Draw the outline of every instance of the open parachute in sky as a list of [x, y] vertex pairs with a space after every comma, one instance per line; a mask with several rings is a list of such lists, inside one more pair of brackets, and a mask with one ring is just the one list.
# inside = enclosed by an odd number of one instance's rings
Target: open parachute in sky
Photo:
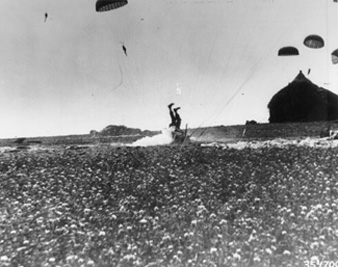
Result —
[[333, 63], [334, 64], [338, 64], [338, 49], [337, 49], [335, 50], [331, 53], [332, 64]]
[[98, 12], [102, 12], [111, 10], [116, 9], [125, 5], [129, 3], [128, 2], [127, 0], [97, 0], [96, 5], [96, 11]]
[[288, 47], [282, 47], [278, 52], [278, 56], [295, 56], [299, 55], [299, 52], [297, 48], [290, 46], [286, 46]]
[[304, 40], [304, 45], [310, 48], [312, 48], [316, 49], [324, 47], [324, 42], [323, 38], [318, 35], [308, 35]]

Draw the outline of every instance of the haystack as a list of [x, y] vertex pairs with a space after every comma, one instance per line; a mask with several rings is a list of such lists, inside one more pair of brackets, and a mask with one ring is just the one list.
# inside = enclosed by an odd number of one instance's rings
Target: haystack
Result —
[[305, 77], [301, 70], [294, 80], [274, 95], [268, 105], [270, 114], [269, 123], [300, 122], [327, 121], [338, 120], [338, 96], [330, 91], [318, 86]]

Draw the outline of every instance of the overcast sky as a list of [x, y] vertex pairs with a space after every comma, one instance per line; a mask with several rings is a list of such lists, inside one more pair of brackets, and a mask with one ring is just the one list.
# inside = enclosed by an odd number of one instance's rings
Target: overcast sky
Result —
[[[95, 11], [95, 0], [1, 0], [0, 8], [0, 137], [61, 135], [87, 133], [91, 130], [101, 130], [109, 124], [124, 125], [143, 129], [158, 130], [166, 128], [170, 121], [167, 106], [171, 101], [181, 107], [182, 124], [191, 127], [242, 124], [247, 120], [255, 120], [259, 122], [268, 122], [269, 115], [267, 105], [272, 96], [291, 81], [302, 69], [305, 75], [310, 67], [308, 78], [317, 84], [338, 93], [338, 66], [331, 63], [330, 53], [338, 47], [338, 6], [331, 0], [138, 0], [129, 0], [128, 5], [102, 14]], [[318, 34], [325, 39], [325, 47], [321, 49], [309, 49], [302, 44], [308, 34]], [[301, 55], [296, 57], [277, 57], [278, 49], [289, 45], [298, 47]], [[122, 44], [127, 48], [127, 56], [123, 53]], [[49, 16], [45, 22], [45, 12]]]

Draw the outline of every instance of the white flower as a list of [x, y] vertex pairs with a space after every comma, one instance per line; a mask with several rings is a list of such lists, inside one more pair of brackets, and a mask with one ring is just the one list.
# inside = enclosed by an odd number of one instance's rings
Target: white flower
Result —
[[147, 220], [144, 218], [140, 220], [140, 223], [145, 224], [147, 223]]
[[192, 222], [191, 220], [191, 225], [194, 226], [198, 225], [197, 224], [197, 220], [193, 220]]
[[5, 256], [1, 256], [0, 259], [0, 261], [9, 261], [9, 258], [8, 257], [4, 255]]
[[184, 233], [184, 237], [186, 238], [189, 237], [189, 233]]
[[90, 260], [86, 263], [90, 266], [91, 265], [94, 265], [95, 264], [93, 260]]
[[240, 253], [239, 255], [237, 252], [233, 254], [233, 257], [238, 260], [242, 260], [241, 259]]
[[210, 253], [212, 254], [215, 253], [216, 254], [217, 253], [217, 249], [213, 247], [210, 249]]
[[318, 256], [312, 256], [310, 260], [311, 264], [313, 263], [320, 264], [320, 261]]
[[210, 214], [210, 219], [215, 219], [216, 217], [217, 216], [213, 213]]
[[257, 255], [256, 254], [253, 260], [255, 262], [260, 262], [261, 260], [259, 256]]
[[322, 205], [321, 204], [316, 204], [318, 205], [314, 206], [314, 209], [322, 209]]
[[84, 213], [88, 214], [91, 210], [87, 208], [85, 210], [84, 208]]
[[105, 236], [107, 234], [103, 231], [100, 231], [99, 234], [99, 236]]
[[74, 255], [69, 255], [66, 257], [66, 261], [69, 261], [67, 262], [72, 261], [74, 260], [78, 257]]
[[164, 235], [162, 239], [163, 241], [170, 240], [171, 239], [169, 235], [167, 234], [165, 236]]
[[179, 262], [181, 262], [180, 257], [179, 259], [178, 255], [174, 255], [173, 258], [174, 259]]
[[227, 224], [227, 221], [223, 219], [222, 219], [219, 224], [223, 225], [221, 224]]
[[268, 247], [265, 251], [269, 254], [271, 255], [272, 254], [272, 250], [269, 248]]
[[124, 259], [129, 260], [135, 259], [135, 255], [129, 254], [127, 255], [126, 256], [125, 254]]
[[286, 249], [283, 253], [283, 255], [291, 255], [291, 252], [287, 250]]

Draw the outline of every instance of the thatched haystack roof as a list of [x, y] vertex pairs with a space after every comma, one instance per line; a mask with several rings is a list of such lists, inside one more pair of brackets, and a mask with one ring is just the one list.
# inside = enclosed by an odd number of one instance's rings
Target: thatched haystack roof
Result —
[[270, 114], [269, 123], [296, 122], [326, 121], [337, 120], [338, 118], [338, 96], [330, 91], [318, 86], [305, 77], [301, 71], [292, 82], [274, 95], [268, 105]]

